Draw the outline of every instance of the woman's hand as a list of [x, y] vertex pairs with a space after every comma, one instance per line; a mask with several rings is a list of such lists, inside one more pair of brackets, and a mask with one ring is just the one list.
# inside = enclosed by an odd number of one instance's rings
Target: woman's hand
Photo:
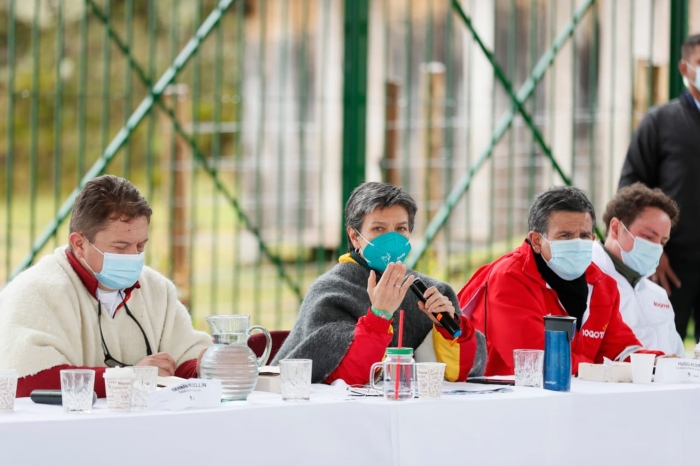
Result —
[[450, 299], [440, 293], [436, 287], [432, 286], [426, 290], [424, 297], [427, 299], [425, 303], [419, 301], [418, 305], [420, 309], [428, 315], [434, 323], [439, 324], [438, 320], [434, 316], [436, 313], [445, 312], [454, 318], [455, 309]]
[[376, 309], [387, 311], [392, 314], [398, 309], [402, 302], [408, 289], [413, 282], [414, 277], [410, 276], [404, 279], [407, 270], [405, 265], [401, 261], [389, 264], [379, 281], [377, 283], [375, 270], [371, 270], [368, 280], [367, 290], [372, 306]]

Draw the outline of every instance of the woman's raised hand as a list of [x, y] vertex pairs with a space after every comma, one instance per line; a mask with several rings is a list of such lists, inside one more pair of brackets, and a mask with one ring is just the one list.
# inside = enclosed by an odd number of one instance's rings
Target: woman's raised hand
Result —
[[388, 264], [378, 283], [376, 271], [372, 270], [368, 279], [367, 291], [372, 305], [375, 309], [387, 311], [392, 314], [398, 309], [414, 279], [413, 275], [405, 278], [407, 268], [401, 261]]

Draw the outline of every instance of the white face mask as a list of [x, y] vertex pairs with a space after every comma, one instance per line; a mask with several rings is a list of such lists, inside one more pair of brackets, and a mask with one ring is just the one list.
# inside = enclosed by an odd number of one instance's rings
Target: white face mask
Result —
[[[692, 82], [693, 88], [694, 86], [696, 90], [700, 91], [700, 66], [694, 66], [691, 64], [687, 62], [685, 62], [687, 67], [692, 68], [694, 68], [695, 72], [695, 79], [693, 83]], [[685, 76], [683, 76], [683, 82], [687, 89], [690, 85], [689, 79]]]
[[663, 252], [663, 246], [633, 235], [621, 221], [620, 223], [625, 230], [634, 240], [633, 246], [630, 251], [626, 251], [620, 246], [619, 241], [616, 241], [621, 253], [623, 263], [644, 277], [648, 277], [655, 273], [660, 258]]
[[549, 241], [542, 234], [541, 237], [550, 244], [551, 257], [547, 264], [559, 277], [565, 280], [570, 281], [582, 276], [590, 265], [592, 261], [592, 251], [593, 241], [578, 238], [567, 240], [555, 240]]

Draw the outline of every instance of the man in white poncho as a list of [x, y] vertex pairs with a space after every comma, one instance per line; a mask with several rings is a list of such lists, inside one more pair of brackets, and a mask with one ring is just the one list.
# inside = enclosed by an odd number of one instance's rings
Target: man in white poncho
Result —
[[157, 366], [161, 376], [197, 377], [199, 359], [211, 342], [210, 336], [193, 328], [189, 314], [178, 298], [174, 283], [144, 264], [143, 252], [148, 240], [148, 229], [152, 209], [130, 181], [105, 174], [88, 182], [76, 199], [71, 219], [68, 245], [60, 247], [20, 274], [0, 292], [0, 368], [12, 368], [19, 372], [17, 396], [28, 396], [35, 388], [52, 389], [60, 388], [60, 369], [89, 368], [96, 370], [95, 390], [100, 398], [105, 396], [102, 374], [107, 367], [138, 365]]

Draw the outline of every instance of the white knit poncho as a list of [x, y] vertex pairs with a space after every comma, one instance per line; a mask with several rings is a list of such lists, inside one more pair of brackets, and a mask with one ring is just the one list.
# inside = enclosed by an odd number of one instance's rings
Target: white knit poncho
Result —
[[[59, 365], [100, 367], [105, 365], [98, 324], [98, 302], [88, 291], [66, 257], [66, 246], [56, 248], [53, 254], [43, 257], [37, 264], [21, 273], [0, 292], [0, 368], [14, 368], [22, 378]], [[165, 352], [171, 355], [179, 365], [185, 361], [197, 358], [201, 350], [211, 345], [211, 337], [204, 332], [194, 330], [188, 312], [178, 300], [175, 285], [162, 275], [145, 266], [139, 279], [140, 287], [133, 290], [127, 304], [131, 312], [143, 328], [154, 353]], [[103, 308], [101, 322], [105, 341], [112, 357], [127, 364], [135, 364], [146, 356], [146, 348], [142, 334], [135, 322], [120, 308], [112, 319]]]

